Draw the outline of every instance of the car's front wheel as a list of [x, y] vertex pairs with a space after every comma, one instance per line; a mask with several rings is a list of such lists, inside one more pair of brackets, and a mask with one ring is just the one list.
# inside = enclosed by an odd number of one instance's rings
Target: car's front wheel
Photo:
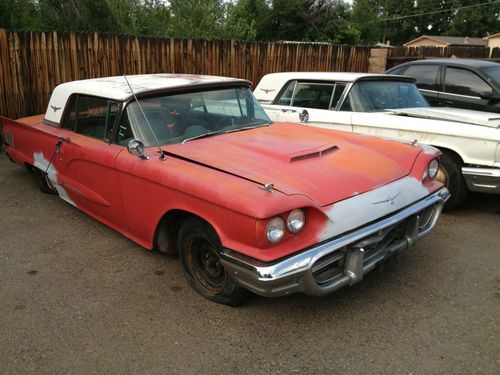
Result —
[[212, 301], [223, 304], [233, 306], [238, 306], [247, 298], [247, 291], [236, 283], [229, 275], [224, 268], [220, 260], [220, 254], [222, 247], [220, 240], [218, 236], [212, 227], [202, 220], [197, 218], [190, 218], [182, 224], [179, 234], [179, 254], [184, 272], [187, 279], [191, 286], [202, 296]]
[[452, 209], [460, 205], [466, 198], [468, 190], [461, 172], [461, 167], [462, 163], [460, 159], [451, 153], [444, 151], [440, 159], [440, 167], [436, 179], [444, 184], [449, 190], [451, 195], [444, 207], [446, 211]]

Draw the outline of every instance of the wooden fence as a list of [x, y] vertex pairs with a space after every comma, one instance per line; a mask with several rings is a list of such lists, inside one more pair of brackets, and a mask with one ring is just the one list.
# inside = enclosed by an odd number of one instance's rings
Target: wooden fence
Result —
[[230, 41], [183, 40], [166, 38], [142, 37], [102, 33], [22, 32], [13, 32], [0, 29], [0, 115], [13, 118], [35, 114], [44, 113], [52, 90], [57, 84], [73, 80], [127, 74], [162, 73], [182, 73], [205, 74], [246, 78], [256, 85], [264, 74], [279, 71], [367, 71], [370, 46], [346, 46], [322, 44], [268, 43], [257, 43]]
[[[440, 47], [396, 47], [388, 49], [387, 62], [386, 69], [387, 69], [405, 62], [426, 58], [446, 58], [454, 56], [458, 58], [483, 59], [488, 59], [490, 56], [490, 49], [483, 47], [448, 47], [444, 48]], [[493, 59], [498, 54], [499, 48], [495, 48], [492, 55]]]
[[[44, 113], [52, 90], [57, 84], [73, 80], [127, 74], [162, 73], [184, 73], [217, 75], [244, 78], [252, 81], [256, 85], [264, 74], [281, 71], [335, 71], [368, 72], [371, 46], [351, 46], [316, 43], [261, 43], [217, 40], [213, 41], [144, 37], [104, 33], [20, 32], [14, 32], [0, 29], [0, 115], [13, 118]], [[407, 48], [388, 48], [386, 68], [411, 60], [432, 57], [488, 58], [490, 50], [480, 47], [451, 47], [447, 48], [431, 47]], [[500, 58], [500, 49], [496, 48], [492, 53], [492, 58]]]

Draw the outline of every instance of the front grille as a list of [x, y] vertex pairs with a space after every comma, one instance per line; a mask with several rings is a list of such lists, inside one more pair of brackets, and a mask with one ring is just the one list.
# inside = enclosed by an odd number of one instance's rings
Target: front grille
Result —
[[344, 270], [346, 255], [351, 249], [364, 249], [364, 264], [384, 259], [391, 251], [388, 250], [396, 248], [401, 245], [406, 245], [410, 243], [408, 239], [424, 232], [431, 227], [435, 216], [437, 212], [437, 205], [432, 205], [417, 213], [393, 225], [380, 230], [365, 237], [345, 247], [327, 255], [316, 261], [312, 268], [313, 276], [318, 284], [323, 284], [328, 282], [332, 282], [344, 275]]

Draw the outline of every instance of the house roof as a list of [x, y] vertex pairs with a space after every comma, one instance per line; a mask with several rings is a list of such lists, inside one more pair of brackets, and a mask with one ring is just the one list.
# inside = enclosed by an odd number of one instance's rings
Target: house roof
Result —
[[410, 45], [420, 40], [427, 39], [435, 41], [441, 43], [443, 43], [448, 46], [485, 46], [485, 41], [480, 38], [460, 37], [438, 36], [427, 35], [423, 35], [419, 37], [408, 42], [403, 45], [406, 46]]
[[482, 38], [484, 40], [486, 40], [494, 38], [500, 38], [500, 33], [496, 33], [496, 34], [489, 35]]

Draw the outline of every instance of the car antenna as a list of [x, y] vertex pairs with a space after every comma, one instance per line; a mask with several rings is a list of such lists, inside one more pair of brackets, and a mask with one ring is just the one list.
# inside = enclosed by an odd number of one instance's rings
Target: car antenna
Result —
[[138, 99], [129, 82], [125, 74], [123, 76], [134, 98], [137, 103], [140, 110], [146, 122], [152, 133], [158, 147], [160, 155], [160, 160], [166, 160], [165, 153], [161, 148], [159, 141], [149, 121], [148, 120], [146, 115]]

